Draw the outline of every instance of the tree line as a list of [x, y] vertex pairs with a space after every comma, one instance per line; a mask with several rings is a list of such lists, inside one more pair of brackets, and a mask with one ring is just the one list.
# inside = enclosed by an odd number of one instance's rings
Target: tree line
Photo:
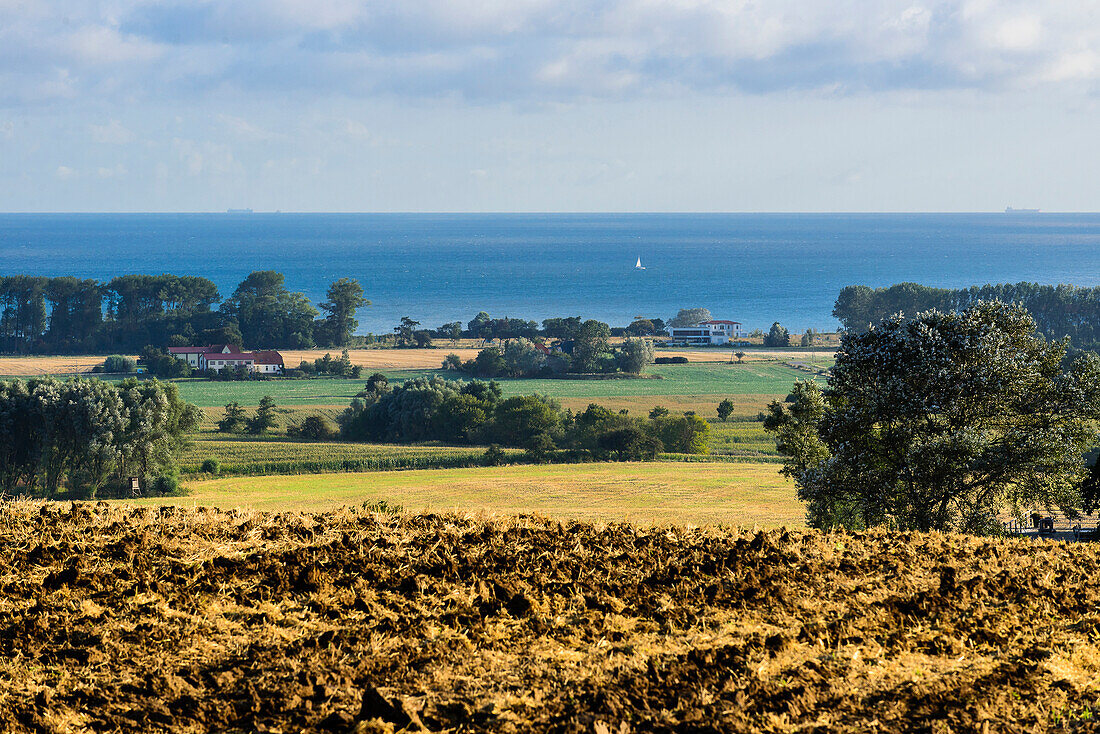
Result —
[[653, 459], [660, 452], [705, 454], [710, 425], [696, 415], [671, 416], [665, 411], [648, 418], [634, 417], [593, 404], [580, 413], [563, 410], [557, 402], [540, 394], [504, 398], [497, 382], [446, 380], [438, 377], [410, 379], [393, 388], [382, 373], [370, 376], [366, 388], [338, 418], [340, 436], [346, 440], [405, 443], [439, 441], [449, 444], [496, 444], [523, 448], [536, 460], [545, 459], [554, 451], [565, 451], [573, 458], [633, 460]]
[[978, 303], [995, 301], [1022, 305], [1034, 318], [1038, 332], [1050, 339], [1069, 337], [1074, 348], [1096, 350], [1100, 345], [1100, 287], [1077, 287], [1070, 285], [1046, 285], [1024, 282], [1013, 284], [989, 284], [961, 289], [934, 288], [908, 282], [883, 288], [872, 288], [860, 285], [849, 286], [842, 289], [836, 301], [833, 313], [847, 331], [864, 332], [869, 326], [897, 313], [912, 317], [921, 312], [933, 309], [944, 312], [965, 310]]
[[585, 374], [640, 374], [647, 365], [654, 363], [654, 351], [650, 342], [640, 338], [629, 338], [615, 348], [610, 345], [610, 330], [608, 325], [589, 319], [573, 341], [567, 342], [567, 349], [547, 353], [536, 347], [534, 343], [524, 338], [509, 339], [500, 347], [492, 346], [479, 351], [475, 358], [464, 361], [456, 354], [447, 354], [442, 363], [443, 369], [461, 371], [477, 377], [527, 377], [550, 376], [567, 372]]
[[273, 271], [254, 271], [240, 283], [229, 298], [222, 301], [214, 282], [202, 277], [169, 275], [121, 275], [106, 283], [72, 277], [0, 276], [0, 351], [7, 353], [84, 353], [102, 351], [137, 352], [147, 345], [185, 345], [216, 343], [244, 344], [252, 348], [303, 348], [314, 346], [346, 347], [358, 325], [354, 313], [368, 302], [358, 281], [345, 278], [332, 282], [318, 311], [304, 294], [287, 290], [283, 274]]
[[178, 486], [177, 452], [201, 417], [197, 408], [180, 400], [175, 384], [129, 379], [115, 384], [94, 379], [74, 379], [63, 382], [50, 378], [0, 381], [0, 492], [6, 495], [21, 493], [51, 497], [68, 496], [86, 498], [109, 494], [117, 496], [131, 491], [129, 479], [137, 476], [141, 493], [169, 494], [175, 492]]

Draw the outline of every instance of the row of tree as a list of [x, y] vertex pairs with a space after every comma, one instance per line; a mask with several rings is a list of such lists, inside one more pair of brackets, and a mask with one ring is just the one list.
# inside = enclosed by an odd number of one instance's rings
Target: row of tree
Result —
[[0, 382], [0, 491], [8, 495], [19, 493], [56, 497], [66, 495], [89, 498], [106, 493], [117, 495], [131, 490], [129, 479], [137, 476], [142, 493], [168, 493], [176, 489], [177, 455], [189, 432], [199, 423], [199, 409], [180, 400], [175, 384], [131, 379], [116, 383], [76, 378], [65, 382], [49, 378]]
[[662, 452], [702, 454], [706, 451], [710, 425], [695, 415], [675, 417], [666, 414], [640, 419], [593, 404], [581, 413], [564, 412], [554, 400], [537, 394], [502, 398], [500, 385], [494, 382], [445, 380], [437, 377], [411, 379], [392, 389], [383, 375], [375, 374], [368, 381], [367, 387], [339, 418], [341, 436], [347, 440], [401, 443], [439, 441], [451, 444], [478, 444], [493, 443], [524, 448], [538, 459], [558, 449], [596, 458], [650, 459]]
[[935, 309], [943, 312], [964, 310], [978, 303], [995, 301], [1018, 304], [1024, 307], [1035, 320], [1038, 331], [1049, 338], [1058, 339], [1069, 337], [1073, 346], [1079, 349], [1095, 349], [1100, 346], [1100, 287], [1077, 287], [1070, 285], [1043, 285], [1036, 283], [990, 284], [962, 289], [933, 288], [909, 282], [876, 289], [860, 285], [844, 287], [837, 298], [833, 313], [847, 331], [864, 332], [871, 325], [897, 313], [911, 317], [921, 312]]
[[474, 376], [486, 378], [501, 377], [525, 377], [548, 376], [567, 372], [593, 374], [608, 374], [613, 373], [640, 374], [647, 365], [654, 363], [654, 350], [648, 340], [629, 338], [615, 348], [610, 345], [610, 332], [606, 324], [589, 320], [574, 341], [567, 343], [568, 351], [542, 352], [532, 341], [522, 338], [509, 339], [500, 347], [493, 346], [481, 350], [474, 359], [464, 361], [456, 354], [447, 354], [442, 363], [443, 369], [458, 370]]
[[[444, 324], [435, 329], [420, 329], [421, 323], [405, 316], [394, 330], [396, 342], [399, 346], [426, 346], [434, 339], [444, 339], [456, 342], [463, 337], [489, 341], [524, 339], [534, 341], [549, 339], [571, 341], [584, 337], [585, 332], [601, 322], [583, 319], [579, 316], [545, 318], [540, 325], [537, 321], [508, 317], [494, 318], [482, 310], [465, 325], [459, 321]], [[668, 327], [692, 326], [711, 319], [709, 310], [702, 308], [681, 309], [668, 323], [659, 318], [638, 318], [626, 327], [614, 327], [604, 324], [611, 336], [666, 336]]]
[[303, 294], [287, 290], [283, 274], [273, 271], [257, 271], [250, 274], [223, 303], [214, 282], [202, 277], [166, 275], [124, 275], [105, 283], [72, 277], [0, 276], [0, 351], [7, 353], [77, 353], [107, 350], [136, 352], [148, 344], [185, 345], [211, 343], [245, 344], [252, 348], [301, 348], [316, 345], [346, 347], [357, 326], [355, 311], [368, 303], [358, 282], [344, 278], [330, 284], [326, 301], [318, 304], [324, 317]]

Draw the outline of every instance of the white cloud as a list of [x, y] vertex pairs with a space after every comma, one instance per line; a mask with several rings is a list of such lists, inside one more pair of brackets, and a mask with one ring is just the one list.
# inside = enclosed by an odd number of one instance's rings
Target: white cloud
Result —
[[[455, 97], [523, 103], [640, 96], [668, 89], [762, 92], [803, 89], [856, 93], [882, 90], [1031, 89], [1054, 83], [1100, 83], [1100, 68], [1091, 60], [1100, 50], [1100, 21], [1094, 0], [1070, 0], [1040, 4], [1024, 0], [835, 0], [829, 3], [812, 0], [333, 0], [206, 0], [115, 0], [108, 4], [0, 4], [0, 104], [26, 104], [67, 97], [91, 100], [198, 99], [205, 95], [276, 98], [285, 93], [350, 96]], [[238, 137], [256, 139], [273, 134], [254, 120], [222, 120]]]
[[55, 174], [56, 177], [62, 180], [69, 180], [77, 175], [77, 171], [67, 166], [61, 165], [57, 167]]
[[1037, 16], [1029, 15], [1010, 18], [999, 24], [994, 35], [996, 45], [1007, 50], [1016, 51], [1031, 50], [1037, 46], [1042, 36], [1042, 22]]

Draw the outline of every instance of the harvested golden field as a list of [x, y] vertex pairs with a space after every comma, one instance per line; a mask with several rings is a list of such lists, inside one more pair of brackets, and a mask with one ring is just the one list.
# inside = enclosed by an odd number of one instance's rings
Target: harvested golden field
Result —
[[[417, 369], [439, 369], [446, 354], [457, 353], [463, 360], [475, 358], [479, 350], [475, 348], [452, 348], [441, 344], [439, 348], [417, 349], [357, 349], [349, 350], [349, 357], [353, 365], [360, 365], [365, 369], [392, 370]], [[286, 367], [295, 368], [303, 361], [311, 361], [323, 357], [326, 353], [336, 357], [340, 356], [341, 349], [315, 349], [311, 350], [290, 350], [280, 351]]]
[[[90, 372], [92, 368], [103, 363], [108, 355], [74, 356], [4, 356], [0, 357], [0, 375], [9, 376], [30, 376], [51, 374], [60, 375]], [[128, 355], [135, 360], [136, 355]]]
[[[126, 501], [147, 504], [208, 505], [226, 508], [245, 507], [261, 510], [319, 512], [347, 505], [382, 501], [412, 510], [455, 511], [505, 515], [533, 512], [561, 520], [609, 521], [622, 520], [640, 523], [719, 524], [771, 527], [804, 525], [805, 511], [790, 480], [780, 474], [778, 465], [764, 463], [600, 462], [596, 463], [380, 471], [252, 477], [229, 477], [185, 483], [189, 495]], [[431, 454], [470, 451], [462, 448], [375, 446], [374, 451]], [[350, 443], [349, 448], [370, 451], [370, 445]]]
[[318, 515], [198, 511], [14, 502], [0, 509], [0, 585], [0, 730], [11, 732], [386, 732], [399, 731], [536, 732], [1003, 732], [1098, 731], [1095, 709], [1100, 702], [1100, 547], [933, 535], [843, 534], [562, 524], [530, 517], [490, 520], [453, 515], [389, 515], [355, 511]]

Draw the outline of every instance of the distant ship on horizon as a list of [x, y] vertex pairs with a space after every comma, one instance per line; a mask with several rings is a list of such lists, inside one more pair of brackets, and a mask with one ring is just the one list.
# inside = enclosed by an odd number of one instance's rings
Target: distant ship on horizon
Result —
[[1005, 214], [1035, 214], [1040, 213], [1040, 209], [1036, 208], [1015, 208], [1010, 206], [1005, 209]]

